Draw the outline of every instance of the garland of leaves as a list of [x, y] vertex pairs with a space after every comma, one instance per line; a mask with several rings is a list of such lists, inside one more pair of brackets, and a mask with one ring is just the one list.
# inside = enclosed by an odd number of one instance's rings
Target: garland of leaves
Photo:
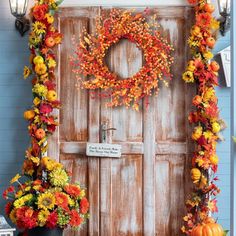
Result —
[[[109, 16], [103, 15], [97, 19], [96, 26], [96, 35], [90, 35], [85, 28], [79, 44], [76, 48], [76, 55], [72, 58], [72, 62], [77, 68], [73, 71], [76, 73], [80, 87], [93, 90], [98, 89], [104, 90], [101, 94], [102, 97], [110, 97], [111, 101], [107, 105], [112, 107], [124, 105], [129, 108], [130, 104], [137, 111], [142, 98], [150, 96], [156, 91], [157, 94], [160, 80], [164, 80], [164, 84], [167, 85], [166, 79], [171, 78], [170, 67], [173, 62], [171, 52], [173, 49], [166, 40], [162, 38], [159, 32], [155, 29], [156, 25], [148, 24], [144, 16], [148, 11], [134, 15], [130, 10], [124, 11], [117, 9], [112, 9]], [[127, 39], [137, 45], [143, 52], [145, 63], [137, 73], [130, 78], [122, 79], [116, 74], [110, 71], [104, 61], [106, 53], [111, 46], [119, 42], [122, 39]]]
[[188, 43], [192, 53], [192, 58], [189, 62], [186, 70], [183, 74], [183, 80], [187, 83], [197, 83], [197, 94], [193, 99], [192, 103], [195, 107], [195, 111], [191, 112], [188, 118], [190, 123], [195, 125], [192, 137], [196, 145], [195, 151], [192, 161], [191, 178], [193, 182], [194, 186], [193, 192], [186, 202], [187, 214], [184, 218], [184, 225], [181, 230], [187, 235], [191, 235], [191, 233], [196, 226], [209, 222], [212, 222], [212, 218], [209, 218], [210, 213], [218, 212], [216, 196], [220, 191], [215, 183], [218, 179], [215, 175], [218, 165], [218, 158], [216, 154], [216, 145], [220, 138], [219, 133], [224, 127], [223, 121], [219, 119], [219, 109], [217, 105], [218, 101], [215, 90], [215, 86], [218, 86], [218, 74], [219, 66], [216, 61], [209, 61], [213, 56], [211, 51], [215, 44], [215, 34], [219, 26], [219, 22], [214, 19], [212, 15], [214, 11], [214, 6], [205, 0], [187, 0], [191, 4], [195, 6], [195, 24], [192, 28]]
[[53, 26], [54, 18], [54, 14], [62, 0], [37, 0], [31, 11], [32, 25], [32, 29], [29, 35], [29, 48], [31, 52], [30, 59], [31, 67], [24, 66], [24, 78], [32, 77], [32, 82], [33, 104], [32, 108], [24, 112], [24, 118], [29, 121], [28, 129], [31, 140], [31, 145], [26, 151], [26, 156], [23, 165], [23, 176], [28, 178], [21, 179], [22, 176], [18, 174], [10, 181], [11, 186], [6, 189], [3, 194], [4, 199], [10, 199], [5, 208], [6, 213], [10, 218], [20, 229], [27, 230], [37, 227], [43, 227], [52, 228], [59, 227], [63, 229], [69, 226], [75, 229], [79, 228], [85, 222], [88, 217], [88, 212], [89, 204], [85, 194], [85, 190], [81, 188], [79, 183], [71, 184], [69, 174], [62, 164], [47, 156], [48, 145], [47, 140], [55, 131], [58, 124], [57, 117], [54, 113], [55, 109], [60, 109], [60, 102], [57, 98], [55, 79], [56, 81], [55, 70], [57, 64], [54, 49], [62, 40], [62, 34]]

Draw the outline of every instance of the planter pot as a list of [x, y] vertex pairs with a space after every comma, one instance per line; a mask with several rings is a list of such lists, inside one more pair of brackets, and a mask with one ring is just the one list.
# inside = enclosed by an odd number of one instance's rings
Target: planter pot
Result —
[[63, 234], [63, 229], [59, 228], [50, 229], [45, 227], [38, 227], [28, 230], [28, 236], [62, 236]]

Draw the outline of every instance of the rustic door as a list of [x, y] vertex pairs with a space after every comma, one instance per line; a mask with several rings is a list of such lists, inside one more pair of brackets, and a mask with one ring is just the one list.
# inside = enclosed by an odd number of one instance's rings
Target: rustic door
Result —
[[[175, 60], [172, 72], [174, 77], [168, 88], [162, 87], [158, 96], [151, 98], [149, 106], [145, 106], [138, 112], [123, 107], [112, 109], [106, 108], [104, 100], [92, 99], [88, 91], [76, 89], [76, 78], [71, 71], [69, 57], [74, 51], [71, 41], [73, 34], [78, 41], [84, 27], [92, 33], [95, 27], [95, 17], [103, 11], [110, 10], [97, 7], [83, 8], [62, 8], [58, 16], [58, 25], [64, 36], [64, 40], [58, 51], [59, 64], [58, 77], [58, 93], [63, 105], [60, 114], [60, 126], [50, 143], [50, 154], [62, 162], [73, 174], [72, 180], [81, 182], [87, 188], [90, 204], [90, 220], [79, 233], [66, 230], [65, 236], [81, 235], [120, 236], [118, 235], [173, 236], [181, 235], [180, 230], [182, 218], [184, 214], [184, 202], [188, 187], [190, 154], [189, 131], [187, 116], [191, 106], [192, 90], [181, 79], [181, 74], [184, 69], [187, 60], [186, 41], [191, 23], [190, 16], [191, 9], [184, 7], [170, 7], [152, 8], [152, 14], [156, 14], [163, 35], [169, 39], [174, 46], [175, 50], [174, 54]], [[142, 66], [142, 55], [135, 45], [124, 40], [109, 51], [107, 58], [110, 69], [120, 74], [124, 78], [133, 74]], [[122, 159], [86, 157], [85, 150], [86, 142], [98, 142], [101, 124], [116, 128], [115, 132], [108, 132], [108, 141], [114, 143], [122, 145]]]

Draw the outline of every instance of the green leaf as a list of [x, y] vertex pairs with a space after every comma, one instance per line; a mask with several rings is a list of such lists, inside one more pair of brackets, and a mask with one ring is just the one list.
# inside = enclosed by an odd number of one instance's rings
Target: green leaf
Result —
[[224, 232], [223, 236], [227, 236], [227, 235], [229, 231], [230, 230], [224, 230]]
[[233, 136], [232, 138], [235, 143], [236, 143], [236, 137]]

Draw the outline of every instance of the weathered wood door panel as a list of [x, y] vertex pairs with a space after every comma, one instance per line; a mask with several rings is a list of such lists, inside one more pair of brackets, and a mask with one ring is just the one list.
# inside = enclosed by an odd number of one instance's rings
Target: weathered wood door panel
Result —
[[[174, 78], [169, 87], [161, 87], [159, 95], [150, 99], [148, 107], [144, 105], [140, 112], [136, 112], [131, 109], [127, 109], [123, 107], [111, 109], [106, 107], [104, 100], [92, 99], [88, 91], [76, 89], [76, 80], [69, 62], [69, 58], [74, 49], [70, 40], [74, 34], [77, 42], [84, 27], [92, 33], [95, 27], [95, 17], [102, 13], [107, 14], [109, 10], [96, 7], [89, 7], [85, 8], [62, 8], [58, 16], [58, 23], [60, 30], [64, 35], [64, 40], [58, 51], [59, 64], [58, 75], [58, 92], [63, 105], [60, 114], [60, 126], [50, 143], [50, 154], [65, 164], [68, 169], [73, 173], [73, 181], [79, 181], [87, 188], [90, 204], [90, 220], [79, 233], [66, 230], [65, 236], [82, 235], [119, 236], [123, 235], [150, 236], [174, 236], [181, 235], [180, 230], [181, 223], [184, 212], [184, 197], [188, 190], [189, 160], [190, 143], [188, 143], [189, 131], [187, 115], [190, 108], [193, 89], [188, 89], [181, 79], [181, 73], [184, 69], [187, 60], [185, 43], [191, 22], [189, 15], [191, 9], [184, 7], [173, 7], [151, 8], [151, 15], [157, 14], [157, 20], [160, 24], [160, 29], [174, 46], [175, 50], [174, 54], [175, 58], [173, 69]], [[142, 54], [136, 46], [126, 40], [123, 40], [109, 50], [106, 61], [110, 68], [124, 78], [133, 74], [142, 66], [143, 61]], [[86, 142], [99, 142], [99, 134], [102, 123], [118, 130], [107, 132], [107, 142], [122, 144], [122, 158], [118, 159], [86, 157], [85, 150]]]

